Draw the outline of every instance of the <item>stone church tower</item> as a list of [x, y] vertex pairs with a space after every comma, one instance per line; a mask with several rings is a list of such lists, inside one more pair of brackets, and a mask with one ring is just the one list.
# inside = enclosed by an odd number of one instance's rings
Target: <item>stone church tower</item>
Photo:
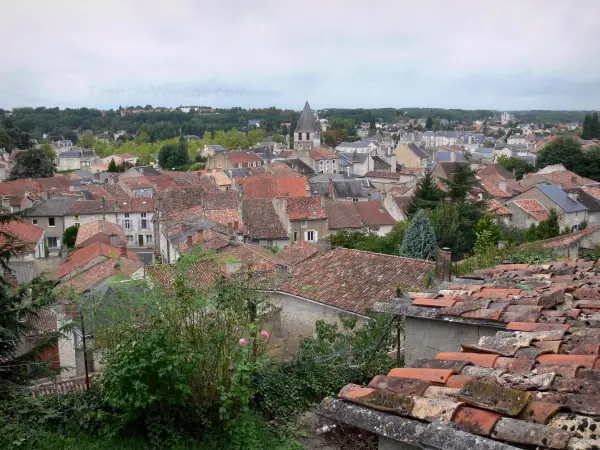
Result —
[[301, 151], [309, 151], [315, 148], [321, 148], [320, 129], [312, 110], [307, 100], [300, 117], [296, 128], [294, 132], [294, 150]]

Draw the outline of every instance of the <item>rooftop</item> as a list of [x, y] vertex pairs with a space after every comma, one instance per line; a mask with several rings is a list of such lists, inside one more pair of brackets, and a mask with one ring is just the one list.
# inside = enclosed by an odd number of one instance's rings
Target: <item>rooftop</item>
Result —
[[246, 199], [242, 204], [242, 215], [244, 224], [249, 235], [254, 239], [288, 239], [288, 232], [285, 230], [277, 213], [271, 199]]
[[81, 224], [79, 227], [76, 240], [76, 247], [84, 247], [93, 240], [98, 239], [102, 240], [104, 243], [109, 244], [111, 235], [116, 235], [119, 239], [119, 244], [126, 243], [126, 238], [123, 230], [121, 226], [113, 223], [101, 220]]
[[360, 229], [363, 225], [361, 218], [354, 204], [359, 202], [347, 201], [325, 201], [325, 207], [328, 218], [328, 225], [331, 230], [344, 229]]
[[537, 188], [551, 200], [567, 213], [582, 211], [586, 211], [586, 207], [582, 204], [568, 196], [568, 194], [564, 191], [557, 185], [538, 185]]
[[311, 220], [326, 219], [327, 215], [323, 205], [321, 197], [299, 197], [295, 198], [291, 198], [287, 199], [287, 212], [290, 220]]
[[523, 200], [515, 200], [508, 203], [513, 203], [519, 207], [530, 215], [538, 221], [546, 220], [549, 216], [549, 211], [538, 201], [534, 199], [527, 199]]
[[78, 200], [78, 197], [74, 196], [66, 196], [56, 195], [43, 202], [35, 205], [27, 212], [27, 216], [36, 217], [58, 216], [62, 216], [66, 214]]
[[318, 245], [303, 241], [298, 241], [289, 246], [285, 247], [283, 251], [277, 254], [284, 262], [286, 264], [290, 266], [295, 266], [300, 264], [319, 253], [319, 249]]
[[124, 212], [122, 213], [135, 212], [153, 212], [154, 208], [154, 202], [152, 198], [127, 198], [104, 200], [76, 200], [64, 214], [69, 215], [94, 214], [99, 214], [103, 212], [109, 213]]
[[[14, 220], [0, 225], [0, 246], [7, 246], [7, 245], [16, 250], [17, 247], [24, 247], [17, 252], [35, 252], [37, 244], [44, 234], [44, 229], [22, 221]], [[15, 240], [9, 240], [9, 236], [14, 239]]]
[[373, 307], [375, 303], [387, 300], [396, 294], [396, 288], [407, 290], [424, 285], [426, 275], [435, 268], [434, 262], [342, 248], [336, 248], [331, 251], [300, 264], [297, 268], [293, 278], [281, 287], [281, 291], [309, 299], [348, 311], [360, 314]]
[[385, 209], [380, 201], [366, 201], [364, 202], [352, 202], [354, 205], [362, 221], [365, 226], [374, 227], [390, 225], [394, 225], [396, 222], [386, 209]]
[[306, 197], [307, 181], [305, 177], [293, 176], [261, 176], [259, 177], [248, 177], [235, 180], [240, 186], [245, 199], [270, 199], [282, 197]]
[[310, 157], [314, 160], [324, 160], [339, 159], [339, 155], [333, 152], [326, 148], [320, 148], [316, 149], [313, 149], [309, 151]]

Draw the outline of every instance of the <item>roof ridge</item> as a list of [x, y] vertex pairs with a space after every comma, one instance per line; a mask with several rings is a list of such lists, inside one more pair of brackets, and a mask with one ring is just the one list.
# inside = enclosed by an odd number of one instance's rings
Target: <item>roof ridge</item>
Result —
[[415, 258], [407, 257], [398, 255], [394, 255], [363, 250], [353, 249], [348, 248], [344, 247], [336, 247], [330, 252], [325, 253], [323, 256], [331, 253], [336, 250], [348, 250], [348, 251], [364, 253], [380, 256], [390, 257], [407, 260], [410, 260], [434, 264], [434, 261], [426, 260]]

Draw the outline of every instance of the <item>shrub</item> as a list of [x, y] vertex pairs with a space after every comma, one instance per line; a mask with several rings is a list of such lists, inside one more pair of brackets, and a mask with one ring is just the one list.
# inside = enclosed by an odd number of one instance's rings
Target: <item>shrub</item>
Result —
[[65, 229], [64, 233], [63, 234], [63, 243], [69, 248], [73, 248], [75, 245], [78, 233], [78, 229], [80, 229], [76, 226], [74, 225]]
[[420, 210], [414, 217], [412, 221], [409, 225], [404, 236], [400, 250], [400, 255], [408, 257], [422, 259], [434, 258], [437, 250], [436, 234], [427, 214], [424, 210]]

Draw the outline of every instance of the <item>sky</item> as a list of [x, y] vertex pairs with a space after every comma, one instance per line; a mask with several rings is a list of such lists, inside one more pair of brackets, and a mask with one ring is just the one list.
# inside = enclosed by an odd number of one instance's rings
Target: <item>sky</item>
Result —
[[435, 107], [444, 108], [516, 110], [525, 109], [600, 109], [600, 25], [600, 0], [505, 0], [501, 2], [461, 0], [359, 0], [255, 0], [249, 3], [238, 0], [52, 0], [3, 0], [0, 33], [3, 50], [0, 60], [0, 107], [40, 106], [117, 108], [121, 105], [244, 107], [270, 107], [301, 109], [307, 98], [313, 108]]

